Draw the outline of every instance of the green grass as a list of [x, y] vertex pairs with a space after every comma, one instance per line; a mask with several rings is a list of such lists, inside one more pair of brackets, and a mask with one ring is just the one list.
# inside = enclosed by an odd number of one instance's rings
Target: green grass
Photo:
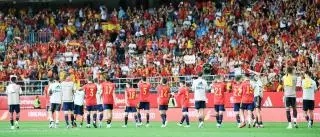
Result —
[[112, 128], [108, 129], [104, 128], [98, 129], [90, 128], [92, 129], [82, 128], [66, 129], [64, 124], [61, 120], [60, 127], [57, 129], [48, 129], [48, 122], [20, 122], [20, 129], [16, 130], [10, 130], [9, 122], [0, 122], [0, 137], [320, 137], [320, 124], [315, 122], [315, 127], [309, 130], [306, 126], [306, 123], [300, 123], [299, 128], [297, 129], [286, 129], [287, 123], [264, 123], [265, 128], [261, 129], [251, 128], [237, 129], [234, 123], [224, 123], [223, 128], [219, 129], [215, 128], [215, 123], [205, 123], [205, 127], [202, 129], [197, 129], [197, 123], [192, 123], [190, 128], [177, 127], [176, 123], [170, 122], [166, 128], [160, 128], [160, 122], [152, 122], [149, 128], [144, 127], [136, 128], [132, 122], [128, 123], [128, 128], [121, 128], [122, 123], [118, 122], [114, 122], [112, 125]]

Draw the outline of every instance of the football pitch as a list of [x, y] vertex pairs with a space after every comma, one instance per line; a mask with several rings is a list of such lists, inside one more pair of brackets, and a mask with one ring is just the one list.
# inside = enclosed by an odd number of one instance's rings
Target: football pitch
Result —
[[299, 123], [299, 129], [286, 129], [287, 123], [264, 123], [265, 128], [245, 128], [241, 129], [237, 128], [234, 123], [224, 123], [222, 128], [216, 128], [215, 123], [205, 123], [205, 127], [201, 129], [197, 128], [197, 123], [193, 122], [190, 128], [179, 127], [173, 122], [169, 122], [167, 128], [160, 128], [160, 122], [152, 122], [148, 128], [143, 126], [138, 128], [136, 128], [132, 122], [128, 123], [128, 128], [123, 128], [121, 127], [123, 123], [117, 122], [112, 122], [112, 128], [107, 129], [106, 127], [96, 129], [92, 128], [88, 129], [84, 127], [80, 128], [73, 128], [67, 129], [62, 121], [57, 129], [48, 129], [48, 122], [20, 122], [20, 129], [11, 130], [8, 122], [3, 122], [3, 120], [0, 124], [0, 137], [320, 137], [320, 124], [316, 123], [312, 129], [307, 128], [306, 123]]

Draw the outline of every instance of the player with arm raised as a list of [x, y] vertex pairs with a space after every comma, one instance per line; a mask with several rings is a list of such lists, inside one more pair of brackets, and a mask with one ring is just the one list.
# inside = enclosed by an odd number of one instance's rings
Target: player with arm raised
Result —
[[137, 127], [140, 125], [138, 121], [138, 119], [136, 105], [137, 94], [136, 89], [133, 88], [131, 83], [126, 83], [125, 96], [126, 105], [125, 112], [125, 125], [121, 126], [125, 128], [127, 127], [128, 119], [128, 117], [129, 113], [133, 113], [136, 124], [136, 128]]
[[69, 116], [70, 114], [71, 124], [74, 128], [75, 127], [74, 116], [74, 93], [76, 89], [75, 83], [71, 81], [70, 77], [67, 77], [62, 83], [61, 81], [62, 96], [62, 100], [63, 104], [62, 109], [64, 112], [65, 121], [68, 129], [69, 127], [70, 129], [69, 120]]
[[[10, 118], [11, 129], [15, 129], [15, 128], [19, 129], [19, 125], [18, 123], [20, 115], [20, 94], [22, 94], [22, 90], [20, 86], [16, 84], [17, 80], [17, 77], [15, 76], [10, 76], [10, 84], [7, 86], [6, 91], [9, 108]], [[14, 112], [16, 113], [15, 122], [14, 121]]]
[[203, 128], [204, 120], [204, 111], [206, 107], [206, 102], [207, 98], [206, 96], [206, 92], [209, 88], [206, 80], [203, 79], [202, 76], [203, 75], [201, 71], [199, 74], [198, 72], [198, 79], [194, 80], [192, 86], [192, 90], [194, 91], [195, 107], [195, 108], [198, 112], [199, 125], [198, 126], [199, 128]]
[[282, 81], [283, 79], [284, 92], [284, 96], [286, 111], [287, 119], [289, 123], [288, 127], [286, 128], [290, 129], [292, 128], [290, 108], [291, 107], [293, 111], [293, 115], [294, 127], [297, 128], [298, 128], [297, 121], [297, 117], [296, 100], [296, 88], [297, 78], [294, 74], [293, 72], [293, 68], [291, 67], [287, 67], [287, 71], [285, 76], [283, 76]]
[[223, 114], [225, 110], [225, 105], [224, 107], [225, 101], [224, 103], [226, 89], [227, 85], [226, 84], [223, 80], [223, 78], [219, 75], [217, 75], [216, 78], [216, 80], [212, 85], [211, 91], [214, 95], [214, 106], [216, 114], [217, 128], [221, 128], [221, 126], [223, 119]]
[[141, 114], [141, 110], [145, 110], [146, 112], [146, 127], [150, 126], [149, 125], [149, 121], [150, 117], [149, 112], [150, 108], [149, 97], [151, 85], [147, 80], [145, 76], [143, 76], [142, 79], [143, 80], [139, 82], [138, 86], [140, 91], [139, 94], [140, 102], [139, 100], [138, 113], [138, 118], [140, 125], [142, 125]]
[[[84, 108], [83, 105], [84, 107], [85, 92], [82, 90], [77, 90], [74, 95], [74, 102], [75, 106], [74, 106], [75, 122], [77, 118], [80, 117], [80, 127], [82, 127], [83, 123], [83, 118], [84, 120], [83, 116], [84, 112]], [[76, 126], [76, 121], [75, 124]]]
[[[59, 116], [61, 107], [62, 99], [62, 89], [61, 85], [59, 81], [59, 77], [55, 77], [55, 81], [54, 79], [53, 83], [50, 83], [49, 88], [50, 89], [48, 89], [51, 96], [50, 97], [50, 104], [51, 102], [49, 117], [50, 125], [49, 123], [49, 128], [53, 128], [53, 127], [57, 128], [59, 123]], [[53, 115], [55, 112], [55, 124], [54, 122]]]
[[304, 78], [302, 82], [303, 92], [303, 107], [304, 115], [308, 123], [308, 127], [312, 129], [314, 116], [313, 109], [314, 111], [314, 105], [315, 93], [317, 89], [317, 86], [315, 81], [311, 79], [311, 73], [308, 71], [307, 70], [304, 74]]
[[163, 78], [161, 82], [161, 85], [158, 85], [156, 89], [157, 89], [158, 93], [158, 97], [157, 102], [158, 100], [159, 109], [162, 120], [162, 126], [160, 127], [165, 128], [167, 125], [167, 116], [166, 111], [168, 110], [168, 106], [170, 95], [170, 88], [167, 84], [167, 79], [165, 78]]
[[250, 82], [247, 76], [245, 76], [244, 78], [243, 76], [242, 89], [243, 92], [242, 93], [241, 108], [241, 119], [243, 120], [241, 126], [240, 124], [240, 128], [242, 128], [246, 126], [245, 117], [244, 112], [247, 112], [247, 119], [248, 127], [251, 128], [252, 122], [252, 116], [254, 108], [254, 93], [252, 88], [251, 87]]
[[101, 84], [102, 93], [104, 108], [104, 114], [107, 124], [107, 128], [111, 128], [112, 114], [113, 107], [114, 101], [116, 97], [115, 92], [115, 84], [111, 82], [108, 76], [106, 76], [106, 81], [102, 83]]
[[95, 117], [93, 117], [95, 113], [96, 115], [96, 110], [95, 108], [97, 104], [96, 95], [98, 86], [97, 88], [97, 86], [94, 82], [93, 84], [93, 80], [90, 76], [88, 79], [88, 83], [81, 88], [80, 89], [80, 90], [83, 89], [85, 93], [86, 110], [87, 122], [87, 126], [85, 127], [89, 128], [91, 127], [90, 122], [92, 119], [93, 121], [93, 125], [96, 129], [97, 127], [95, 120], [96, 121]]
[[237, 81], [233, 84], [232, 85], [232, 94], [231, 101], [234, 105], [234, 111], [236, 119], [236, 121], [238, 125], [239, 128], [241, 123], [240, 116], [240, 112], [238, 111], [240, 111], [242, 96], [242, 89], [241, 80], [241, 76], [238, 76], [234, 79]]
[[189, 107], [189, 89], [186, 85], [185, 81], [180, 81], [179, 90], [178, 95], [177, 93], [176, 97], [180, 97], [181, 99], [182, 114], [182, 118], [180, 122], [179, 121], [178, 126], [182, 126], [183, 122], [186, 121], [186, 126], [183, 126], [187, 128], [190, 127], [188, 111]]
[[96, 96], [97, 102], [96, 111], [97, 109], [97, 113], [96, 115], [95, 113], [94, 117], [97, 118], [97, 115], [98, 113], [99, 117], [99, 122], [98, 127], [100, 128], [102, 127], [103, 113], [103, 106], [102, 93], [101, 84], [100, 84], [98, 79], [95, 79], [94, 81], [97, 85], [98, 88]]

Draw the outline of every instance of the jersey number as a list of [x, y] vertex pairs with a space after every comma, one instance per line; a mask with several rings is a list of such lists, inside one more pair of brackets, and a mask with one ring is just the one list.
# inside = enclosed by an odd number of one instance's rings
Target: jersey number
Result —
[[112, 87], [111, 86], [107, 86], [106, 91], [105, 89], [105, 94], [106, 94], [110, 95], [112, 91]]
[[143, 94], [146, 95], [147, 93], [147, 88], [146, 87], [142, 89]]
[[253, 93], [253, 89], [251, 87], [247, 87], [247, 91], [246, 94], [252, 94]]
[[136, 93], [134, 92], [128, 92], [129, 96], [128, 98], [131, 99], [135, 99], [136, 97]]
[[241, 96], [242, 94], [242, 89], [241, 88], [237, 88], [236, 91], [235, 93], [234, 91], [234, 96]]
[[160, 96], [161, 98], [165, 98], [168, 97], [167, 93], [168, 95], [168, 91], [163, 89], [161, 91], [161, 95]]
[[222, 96], [221, 88], [214, 88], [214, 92], [216, 96]]
[[90, 94], [88, 95], [93, 96], [94, 96], [94, 92], [93, 94], [94, 89], [90, 89]]

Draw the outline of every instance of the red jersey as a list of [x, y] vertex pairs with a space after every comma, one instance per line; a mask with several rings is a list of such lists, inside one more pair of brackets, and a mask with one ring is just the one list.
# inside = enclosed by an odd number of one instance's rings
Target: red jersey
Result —
[[242, 84], [236, 84], [236, 83], [232, 85], [232, 89], [233, 95], [231, 101], [233, 103], [241, 103], [242, 95]]
[[185, 87], [181, 87], [180, 86], [179, 91], [177, 96], [182, 97], [180, 98], [181, 100], [181, 106], [184, 107], [189, 107], [189, 88]]
[[158, 93], [160, 94], [158, 96], [159, 102], [158, 101], [159, 105], [168, 105], [169, 100], [170, 96], [170, 87], [167, 85], [159, 85], [157, 88]]
[[85, 94], [85, 99], [87, 107], [88, 106], [93, 106], [97, 105], [96, 95], [97, 91], [97, 85], [93, 83], [89, 83], [83, 86]]
[[102, 94], [103, 98], [103, 103], [106, 104], [114, 104], [114, 96], [113, 96], [115, 92], [115, 84], [110, 82], [105, 82], [101, 83]]
[[242, 83], [242, 92], [243, 90], [242, 99], [242, 103], [253, 103], [254, 101], [254, 94], [253, 90], [250, 85], [250, 82], [248, 81], [246, 81]]
[[214, 105], [224, 105], [225, 95], [224, 95], [226, 91], [226, 87], [227, 87], [226, 83], [222, 82], [218, 82], [220, 83], [216, 83], [212, 85], [212, 89], [214, 94]]
[[49, 90], [48, 92], [49, 85], [46, 85], [44, 89], [44, 91], [46, 102], [46, 106], [50, 106], [50, 99]]
[[146, 83], [140, 82], [138, 86], [139, 86], [140, 92], [139, 94], [140, 102], [149, 102], [149, 97], [151, 85], [150, 83]]
[[137, 92], [136, 91], [134, 88], [128, 88], [125, 90], [126, 96], [126, 101], [130, 107], [135, 107], [136, 105]]

